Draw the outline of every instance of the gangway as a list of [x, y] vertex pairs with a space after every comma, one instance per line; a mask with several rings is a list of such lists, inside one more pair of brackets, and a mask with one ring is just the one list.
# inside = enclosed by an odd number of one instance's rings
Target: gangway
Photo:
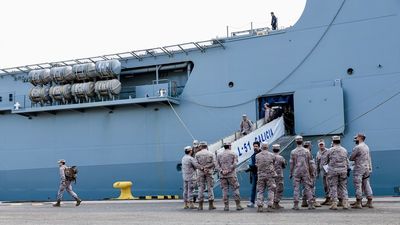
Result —
[[[263, 119], [256, 122], [256, 123], [253, 127], [253, 131], [246, 135], [242, 136], [239, 131], [214, 143], [208, 146], [209, 151], [213, 153], [216, 157], [219, 152], [223, 151], [223, 144], [227, 142], [231, 143], [232, 150], [238, 155], [238, 162], [237, 167], [238, 171], [241, 171], [247, 169], [247, 163], [254, 151], [252, 145], [254, 141], [265, 142], [272, 144], [280, 143], [283, 151], [285, 149], [294, 141], [294, 137], [290, 136], [285, 136], [285, 127], [283, 117], [280, 117], [266, 124], [263, 124]], [[218, 173], [214, 173], [214, 188], [220, 185]]]

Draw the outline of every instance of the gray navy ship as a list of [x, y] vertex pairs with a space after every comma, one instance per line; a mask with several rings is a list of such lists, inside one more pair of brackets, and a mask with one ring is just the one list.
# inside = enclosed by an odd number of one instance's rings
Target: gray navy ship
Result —
[[[333, 134], [343, 135], [343, 144], [350, 152], [354, 145], [353, 136], [360, 131], [366, 134], [373, 161], [373, 172], [371, 180], [375, 195], [393, 195], [400, 184], [399, 166], [400, 152], [400, 123], [398, 111], [400, 107], [400, 0], [376, 0], [308, 0], [302, 16], [293, 27], [275, 30], [260, 28], [231, 33], [228, 37], [102, 56], [0, 69], [0, 200], [39, 200], [54, 199], [58, 183], [57, 160], [63, 158], [80, 169], [76, 189], [83, 199], [102, 199], [118, 195], [111, 185], [116, 181], [133, 181], [133, 195], [181, 194], [181, 176], [179, 165], [184, 146], [190, 145], [194, 139], [217, 143], [238, 130], [242, 114], [247, 114], [251, 120], [258, 121], [264, 117], [263, 103], [282, 108], [286, 128], [284, 134], [277, 141], [300, 134], [313, 141], [323, 137], [328, 141]], [[240, 173], [241, 193], [249, 193], [248, 175]], [[288, 179], [285, 186], [285, 195], [290, 197], [292, 188]], [[281, 153], [287, 157], [292, 147], [289, 141]], [[236, 149], [239, 155], [244, 147]]]

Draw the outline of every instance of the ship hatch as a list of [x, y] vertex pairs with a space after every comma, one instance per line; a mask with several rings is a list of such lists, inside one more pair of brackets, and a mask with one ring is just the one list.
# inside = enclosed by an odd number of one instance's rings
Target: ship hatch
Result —
[[299, 90], [294, 93], [294, 105], [295, 129], [296, 133], [307, 136], [341, 134], [344, 132], [345, 125], [344, 114], [344, 108], [343, 89], [337, 85], [332, 87], [328, 87], [318, 88]]

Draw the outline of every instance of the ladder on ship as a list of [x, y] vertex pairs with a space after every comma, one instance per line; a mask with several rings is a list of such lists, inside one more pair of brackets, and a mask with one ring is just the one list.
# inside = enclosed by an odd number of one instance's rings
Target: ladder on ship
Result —
[[[213, 153], [216, 157], [219, 152], [223, 150], [223, 144], [226, 142], [230, 142], [232, 145], [232, 150], [236, 151], [239, 156], [239, 161], [237, 165], [237, 172], [241, 172], [247, 169], [248, 162], [250, 160], [254, 150], [252, 150], [252, 144], [256, 139], [261, 142], [266, 141], [272, 146], [274, 144], [281, 144], [281, 152], [285, 151], [294, 141], [294, 136], [289, 135], [285, 135], [285, 131], [283, 117], [280, 117], [264, 125], [264, 119], [259, 120], [253, 127], [253, 131], [245, 136], [241, 136], [239, 131], [214, 143], [209, 146], [209, 151]], [[220, 186], [220, 180], [217, 172], [213, 175], [214, 179], [214, 188]], [[242, 150], [240, 146], [243, 142], [246, 147], [246, 150]], [[269, 135], [268, 137], [267, 132]]]

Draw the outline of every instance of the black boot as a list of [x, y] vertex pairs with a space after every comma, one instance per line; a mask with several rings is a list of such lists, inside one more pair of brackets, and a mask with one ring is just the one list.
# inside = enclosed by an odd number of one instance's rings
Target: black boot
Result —
[[53, 207], [60, 207], [61, 206], [60, 202], [61, 204], [61, 200], [57, 200], [57, 201], [54, 205], [53, 203]]

